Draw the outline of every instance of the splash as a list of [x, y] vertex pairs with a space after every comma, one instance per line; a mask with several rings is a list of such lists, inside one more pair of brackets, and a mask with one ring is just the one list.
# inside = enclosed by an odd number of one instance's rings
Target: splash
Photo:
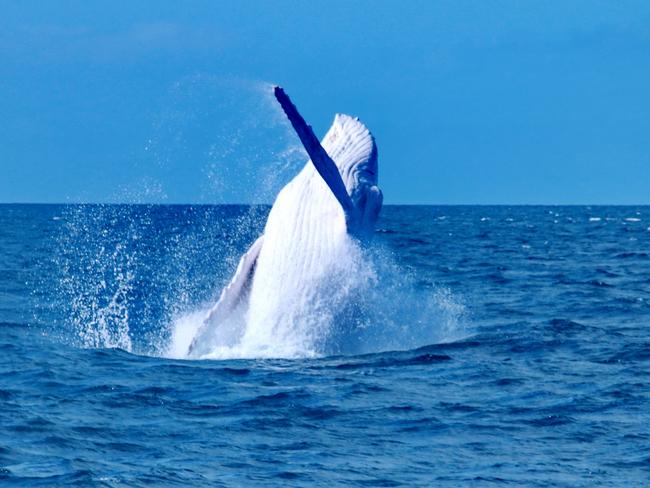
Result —
[[[184, 358], [198, 327], [236, 266], [242, 250], [261, 233], [269, 207], [194, 206], [82, 205], [68, 207], [60, 216], [62, 225], [58, 251], [54, 260], [60, 275], [56, 308], [59, 312], [57, 331], [64, 341], [85, 348], [119, 348], [139, 354]], [[253, 316], [243, 307], [211, 337], [203, 357], [212, 359], [278, 357], [288, 358], [359, 354], [391, 350], [407, 350], [434, 343], [454, 341], [466, 335], [466, 313], [464, 305], [448, 290], [421, 281], [415, 271], [399, 263], [397, 256], [381, 242], [363, 247], [350, 238], [328, 262], [335, 264], [322, 270], [312, 283], [308, 292], [298, 295], [284, 304], [281, 316]], [[271, 335], [262, 334], [267, 319], [276, 324]]]
[[[202, 148], [197, 159], [199, 200], [222, 201], [236, 195], [249, 201], [270, 201], [306, 160], [286, 120], [272, 100], [268, 84], [197, 76], [181, 80], [171, 90], [171, 101], [145, 146], [150, 161], [160, 169], [156, 178], [138, 175], [131, 184], [121, 185], [111, 199], [129, 201], [130, 205], [70, 205], [62, 215], [64, 225], [58, 239], [59, 253], [53, 258], [59, 271], [58, 332], [66, 340], [80, 347], [117, 348], [140, 354], [185, 357], [190, 342], [236, 266], [242, 251], [261, 233], [268, 211], [268, 206], [168, 206], [135, 204], [174, 197], [174, 189], [167, 186], [188, 159], [179, 157], [189, 148]], [[204, 358], [308, 357], [408, 349], [459, 338], [464, 334], [465, 308], [448, 291], [420, 286], [414, 273], [399, 265], [390, 251], [379, 245], [368, 247], [350, 239], [323, 263], [322, 271], [314, 275], [309, 287], [283, 303], [280, 312], [259, 313], [241, 307], [209, 339]], [[274, 290], [268, 290], [269, 300], [275, 300]], [[213, 134], [205, 134], [206, 126], [215, 129]]]
[[59, 286], [60, 307], [66, 309], [65, 326], [73, 331], [72, 342], [83, 347], [106, 348], [118, 348], [131, 351], [133, 346], [129, 331], [129, 308], [128, 304], [133, 288], [135, 276], [133, 270], [137, 256], [128, 249], [125, 241], [112, 239], [111, 227], [115, 226], [116, 220], [110, 217], [105, 220], [103, 225], [98, 228], [89, 206], [72, 207], [66, 217], [65, 231], [62, 235], [59, 251], [54, 258], [61, 271]]
[[[255, 316], [243, 304], [216, 332], [202, 348], [206, 352], [199, 357], [206, 359], [267, 358], [296, 358], [362, 354], [392, 350], [407, 350], [435, 343], [454, 341], [466, 336], [466, 308], [448, 290], [440, 288], [426, 289], [418, 286], [414, 275], [398, 265], [390, 251], [381, 246], [363, 247], [351, 237], [327, 263], [335, 263], [310, 282], [308, 288], [287, 299], [268, 289], [268, 300], [285, 300], [280, 314]], [[171, 341], [165, 354], [175, 358], [186, 358], [189, 345], [207, 313], [207, 307], [175, 317], [172, 327]]]
[[119, 348], [139, 354], [157, 354], [168, 346], [171, 332], [168, 325], [175, 316], [215, 299], [213, 294], [227, 277], [226, 273], [236, 260], [228, 251], [239, 248], [259, 230], [251, 216], [256, 214], [251, 207], [211, 206], [103, 205], [74, 205], [64, 207], [59, 218], [61, 223], [60, 232], [55, 238], [58, 245], [53, 258], [54, 269], [58, 274], [56, 300], [48, 310], [55, 310], [58, 318], [52, 326], [51, 333], [76, 346], [88, 348]]

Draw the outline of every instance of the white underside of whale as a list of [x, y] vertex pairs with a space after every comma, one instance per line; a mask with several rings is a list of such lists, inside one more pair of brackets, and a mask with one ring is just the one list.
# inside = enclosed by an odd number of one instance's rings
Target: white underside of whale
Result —
[[[340, 280], [358, 253], [357, 241], [350, 236], [349, 219], [333, 191], [309, 160], [304, 168], [279, 193], [268, 216], [263, 234], [241, 258], [235, 274], [228, 286], [224, 288], [218, 301], [207, 314], [193, 341], [190, 354], [195, 357], [220, 356], [225, 349], [239, 348], [239, 355], [287, 357], [316, 354], [315, 347], [332, 317], [332, 303], [345, 293], [345, 284]], [[338, 114], [321, 144], [335, 163], [349, 195], [359, 194], [359, 185], [368, 185], [353, 172], [376, 156], [374, 141], [366, 127], [356, 118]]]

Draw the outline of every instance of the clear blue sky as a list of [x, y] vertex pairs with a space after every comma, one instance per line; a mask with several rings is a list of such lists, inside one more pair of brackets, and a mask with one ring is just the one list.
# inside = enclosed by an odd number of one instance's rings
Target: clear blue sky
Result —
[[324, 133], [336, 111], [358, 115], [375, 134], [380, 150], [380, 181], [387, 203], [650, 203], [650, 1], [558, 1], [279, 1], [133, 2], [115, 1], [0, 2], [0, 202], [124, 201], [129, 202], [234, 202], [271, 201], [275, 192], [303, 162], [303, 156], [268, 93], [272, 82], [283, 85], [319, 135]]

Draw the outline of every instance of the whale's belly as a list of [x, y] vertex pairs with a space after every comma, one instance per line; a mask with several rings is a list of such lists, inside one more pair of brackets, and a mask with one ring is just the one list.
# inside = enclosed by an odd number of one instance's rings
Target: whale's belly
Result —
[[317, 323], [311, 328], [304, 327], [304, 321], [319, 321], [318, 308], [327, 297], [323, 295], [327, 288], [327, 283], [339, 264], [350, 238], [347, 233], [344, 213], [324, 181], [311, 166], [307, 166], [280, 192], [269, 215], [264, 233], [264, 242], [256, 263], [249, 299], [246, 340], [256, 342], [262, 347], [272, 339], [285, 339], [291, 342], [308, 340], [297, 334], [297, 330], [317, 332]]

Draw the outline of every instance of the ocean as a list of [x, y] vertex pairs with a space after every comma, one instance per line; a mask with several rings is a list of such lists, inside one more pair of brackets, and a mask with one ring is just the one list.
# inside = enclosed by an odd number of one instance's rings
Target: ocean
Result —
[[649, 486], [650, 472], [650, 206], [385, 206], [372, 242], [365, 244], [358, 265], [350, 269], [345, 291], [320, 318], [318, 336], [289, 350], [273, 343], [264, 354], [225, 346], [220, 353], [192, 360], [184, 358], [183, 332], [195, 327], [230, 278], [241, 255], [262, 230], [268, 206], [114, 205], [6, 205], [0, 205], [0, 485], [5, 486], [531, 486]]

